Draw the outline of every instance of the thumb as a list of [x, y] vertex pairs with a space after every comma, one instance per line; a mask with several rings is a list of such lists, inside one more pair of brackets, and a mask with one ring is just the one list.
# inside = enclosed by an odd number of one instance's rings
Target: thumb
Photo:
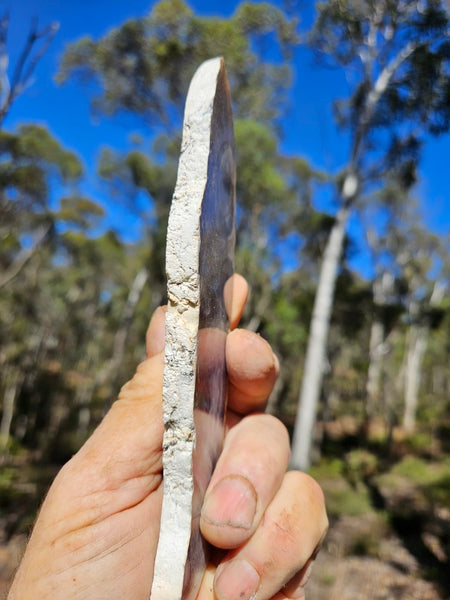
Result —
[[98, 473], [99, 468], [106, 478], [105, 484], [118, 486], [132, 479], [150, 476], [155, 476], [158, 484], [162, 473], [162, 443], [163, 431], [162, 408], [162, 389], [164, 358], [164, 310], [161, 306], [155, 312], [150, 322], [146, 337], [147, 354], [148, 358], [139, 365], [132, 379], [123, 386], [117, 399], [101, 423], [77, 454], [73, 457], [72, 462], [86, 470], [86, 464]]
[[[149, 532], [149, 543], [153, 552], [152, 540], [157, 539], [161, 500], [163, 423], [162, 418], [162, 389], [164, 354], [161, 350], [139, 365], [133, 378], [123, 387], [117, 400], [93, 434], [79, 451], [61, 470], [54, 481], [42, 506], [12, 592], [11, 599], [24, 596], [18, 590], [28, 591], [32, 587], [28, 582], [51, 581], [52, 572], [59, 576], [69, 572], [71, 567], [89, 569], [89, 565], [115, 553], [127, 544], [122, 542], [133, 527], [133, 519], [117, 519], [117, 515], [126, 515], [129, 508], [144, 507], [148, 520], [143, 522], [142, 513], [138, 511], [139, 521], [136, 531], [145, 526]], [[152, 326], [161, 327], [161, 319], [157, 317]], [[58, 588], [54, 583], [51, 588], [54, 592]], [[38, 592], [37, 597], [49, 596]], [[152, 502], [143, 502], [150, 498]]]

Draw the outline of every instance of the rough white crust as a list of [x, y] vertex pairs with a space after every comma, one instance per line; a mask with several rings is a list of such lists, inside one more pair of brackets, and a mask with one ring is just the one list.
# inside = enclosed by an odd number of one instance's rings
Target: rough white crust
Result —
[[159, 541], [154, 570], [151, 600], [181, 600], [185, 567], [191, 531], [193, 485], [192, 464], [192, 453], [195, 442], [194, 403], [200, 292], [199, 286], [200, 219], [202, 202], [206, 186], [213, 106], [218, 75], [223, 65], [222, 58], [214, 58], [202, 64], [192, 79], [186, 102], [181, 152], [176, 185], [169, 217], [166, 256], [166, 267], [168, 282], [168, 310], [166, 314], [166, 337], [163, 394], [163, 414], [165, 429], [163, 447], [164, 491]]

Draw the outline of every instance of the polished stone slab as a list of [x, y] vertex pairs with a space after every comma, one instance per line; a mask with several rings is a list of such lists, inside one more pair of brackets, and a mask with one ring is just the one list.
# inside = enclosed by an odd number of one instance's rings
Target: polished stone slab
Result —
[[193, 77], [186, 101], [182, 145], [177, 178], [168, 224], [166, 259], [168, 302], [163, 393], [163, 414], [165, 429], [163, 447], [164, 491], [160, 533], [151, 594], [152, 600], [190, 600], [195, 598], [210, 550], [199, 532], [199, 520], [204, 494], [222, 447], [227, 391], [225, 356], [225, 343], [228, 324], [224, 300], [224, 285], [233, 273], [235, 233], [235, 158], [232, 114], [229, 88], [223, 59], [215, 58], [202, 64]]

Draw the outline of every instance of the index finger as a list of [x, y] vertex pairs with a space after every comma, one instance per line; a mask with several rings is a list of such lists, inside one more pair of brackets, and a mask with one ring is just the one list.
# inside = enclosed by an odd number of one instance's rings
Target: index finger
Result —
[[[234, 274], [225, 284], [224, 295], [225, 304], [230, 324], [230, 329], [235, 329], [227, 336], [226, 349], [226, 356], [229, 384], [228, 407], [232, 424], [242, 416], [252, 412], [264, 410], [266, 402], [276, 380], [279, 370], [278, 360], [273, 353], [269, 344], [260, 336], [252, 332], [235, 328], [242, 314], [248, 294], [248, 286], [246, 280], [238, 274]], [[166, 307], [159, 307], [155, 312], [151, 320], [146, 337], [146, 345], [147, 357], [154, 356], [164, 349], [165, 326], [164, 321]]]
[[242, 315], [248, 296], [249, 289], [248, 284], [244, 277], [236, 273], [235, 273], [226, 281], [224, 288], [224, 299], [226, 311], [229, 319], [229, 324], [230, 330], [235, 329]]
[[240, 415], [248, 414], [252, 412], [264, 410], [267, 399], [271, 392], [279, 372], [279, 363], [268, 342], [259, 335], [247, 330], [236, 329], [227, 336], [226, 351], [227, 368], [229, 381], [229, 394], [228, 403], [229, 409]]
[[[244, 277], [236, 273], [229, 278], [224, 287], [224, 300], [229, 320], [231, 333], [227, 337], [226, 353], [227, 369], [229, 382], [228, 403], [229, 426], [241, 416], [257, 411], [263, 411], [279, 372], [279, 363], [277, 358], [273, 353], [269, 344], [258, 335], [250, 331], [235, 329], [240, 319], [248, 297], [248, 284]], [[230, 414], [231, 410], [234, 414]]]

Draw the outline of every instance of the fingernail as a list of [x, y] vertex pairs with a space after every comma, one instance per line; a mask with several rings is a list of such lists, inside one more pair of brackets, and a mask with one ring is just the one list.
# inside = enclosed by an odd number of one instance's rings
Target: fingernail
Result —
[[215, 525], [222, 526], [227, 526], [245, 529], [251, 529], [256, 511], [257, 497], [255, 489], [249, 480], [242, 476], [237, 475], [222, 479], [206, 497], [202, 510], [202, 518]]
[[219, 600], [250, 600], [255, 594], [258, 589], [260, 582], [260, 576], [253, 566], [245, 560], [231, 560], [231, 561], [221, 564], [216, 571], [214, 586], [216, 595]]
[[165, 340], [165, 314], [167, 311], [167, 306], [160, 306], [154, 312], [149, 325], [146, 336], [146, 346], [147, 356], [151, 356], [158, 354], [164, 350]]

